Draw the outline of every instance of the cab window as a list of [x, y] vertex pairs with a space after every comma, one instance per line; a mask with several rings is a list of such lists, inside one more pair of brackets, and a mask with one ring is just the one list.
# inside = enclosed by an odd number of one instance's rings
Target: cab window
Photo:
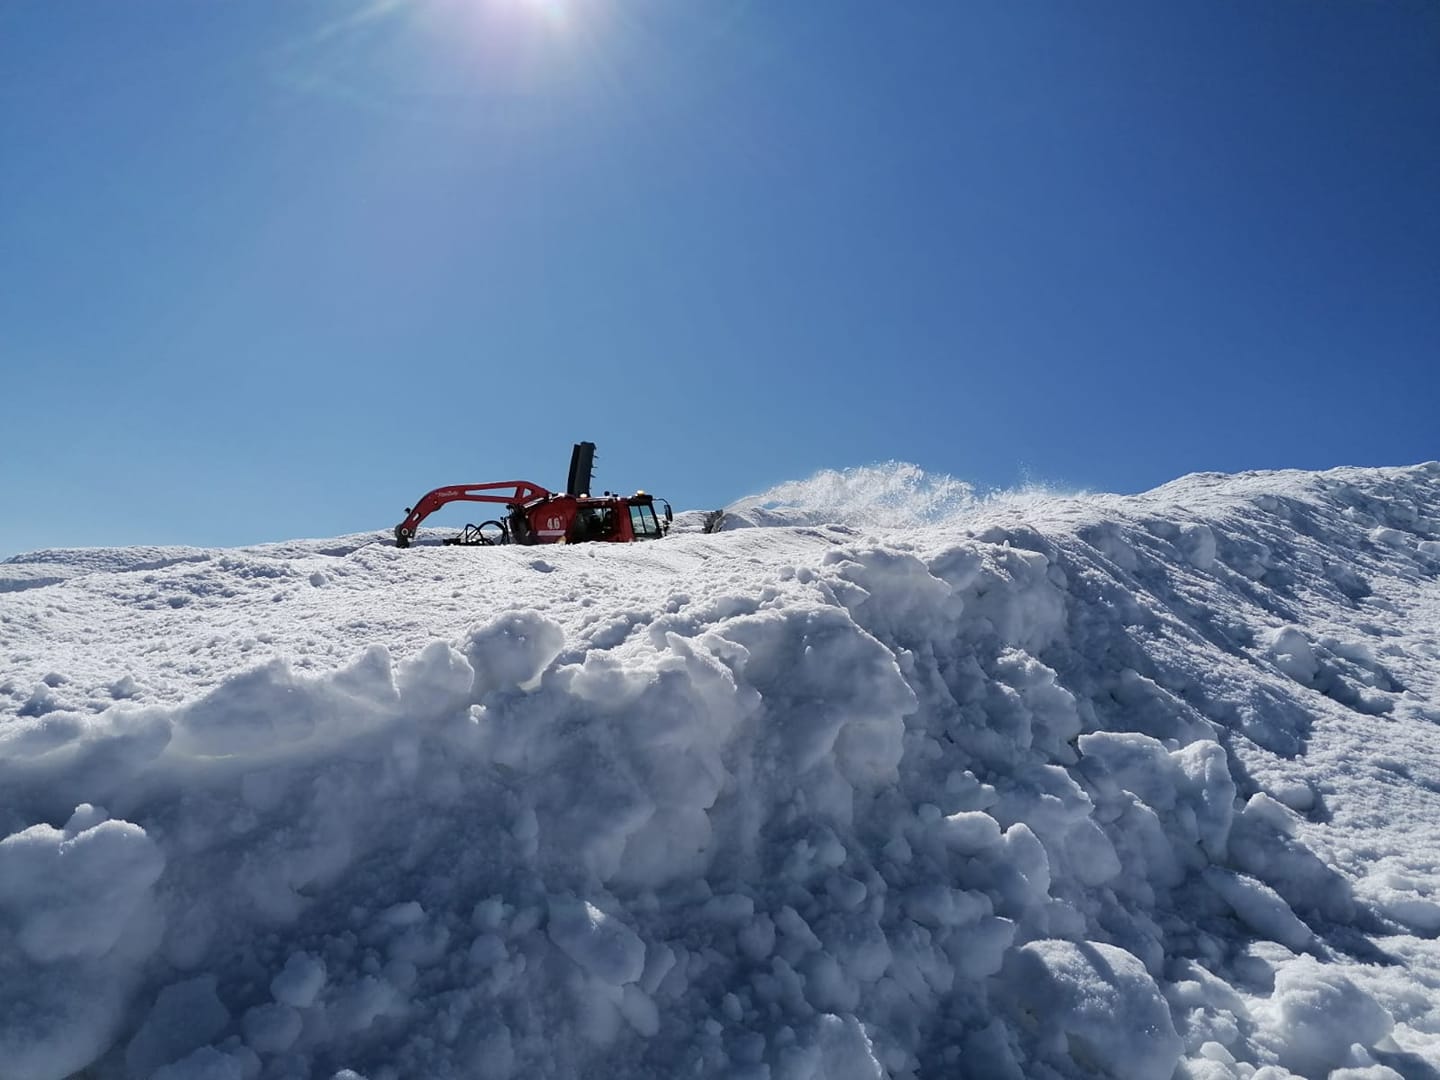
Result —
[[608, 539], [614, 532], [616, 523], [614, 510], [608, 506], [596, 507], [581, 507], [577, 512], [571, 528], [570, 537], [571, 542], [591, 541]]
[[663, 535], [652, 505], [630, 505], [630, 511], [633, 531], [636, 538], [657, 538]]

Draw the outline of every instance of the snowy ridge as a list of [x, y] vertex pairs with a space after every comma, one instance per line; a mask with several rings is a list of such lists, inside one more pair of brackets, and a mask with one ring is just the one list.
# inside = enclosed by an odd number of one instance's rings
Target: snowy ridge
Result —
[[[0, 594], [0, 1054], [6, 1078], [209, 1077], [712, 1076], [805, 1080], [892, 1077], [1429, 1077], [1440, 1071], [1440, 463], [1412, 468], [1188, 477], [1142, 496], [975, 498], [962, 484], [895, 469], [771, 493], [726, 512], [739, 522], [810, 521], [614, 547], [396, 550], [363, 537], [227, 551], [43, 553], [0, 564], [0, 580], [35, 583]], [[908, 529], [876, 529], [866, 507], [908, 507]]]

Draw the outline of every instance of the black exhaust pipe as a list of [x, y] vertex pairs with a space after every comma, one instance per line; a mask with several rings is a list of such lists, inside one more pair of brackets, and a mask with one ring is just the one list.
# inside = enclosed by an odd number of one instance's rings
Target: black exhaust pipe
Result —
[[567, 485], [567, 494], [574, 496], [588, 495], [591, 488], [595, 447], [594, 442], [581, 442], [574, 444]]

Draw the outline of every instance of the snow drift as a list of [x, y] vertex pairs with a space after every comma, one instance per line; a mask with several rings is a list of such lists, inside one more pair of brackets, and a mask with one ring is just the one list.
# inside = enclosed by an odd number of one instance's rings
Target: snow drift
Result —
[[[1141, 496], [977, 498], [961, 485], [895, 469], [825, 476], [730, 508], [731, 532], [683, 534], [651, 546], [396, 550], [367, 536], [236, 550], [150, 549], [35, 553], [0, 565], [0, 1073], [14, 1080], [100, 1078], [729, 1076], [781, 1080], [935, 1077], [1428, 1077], [1440, 1070], [1440, 729], [1440, 463], [1411, 469], [1191, 476]], [[859, 507], [909, 506], [906, 528], [882, 529]]]

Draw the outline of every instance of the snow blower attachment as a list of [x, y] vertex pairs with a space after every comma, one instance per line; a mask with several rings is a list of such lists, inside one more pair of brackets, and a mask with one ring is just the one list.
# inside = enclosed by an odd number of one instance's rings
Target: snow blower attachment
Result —
[[669, 503], [641, 491], [627, 497], [608, 492], [600, 496], [590, 496], [595, 446], [589, 441], [574, 445], [565, 494], [554, 493], [530, 481], [507, 481], [443, 487], [430, 491], [411, 508], [407, 507], [405, 520], [394, 528], [397, 548], [409, 547], [422, 520], [449, 502], [460, 501], [500, 504], [506, 509], [505, 516], [465, 526], [461, 533], [442, 541], [447, 545], [481, 545], [571, 543], [590, 541], [623, 542], [664, 537], [674, 517]]

